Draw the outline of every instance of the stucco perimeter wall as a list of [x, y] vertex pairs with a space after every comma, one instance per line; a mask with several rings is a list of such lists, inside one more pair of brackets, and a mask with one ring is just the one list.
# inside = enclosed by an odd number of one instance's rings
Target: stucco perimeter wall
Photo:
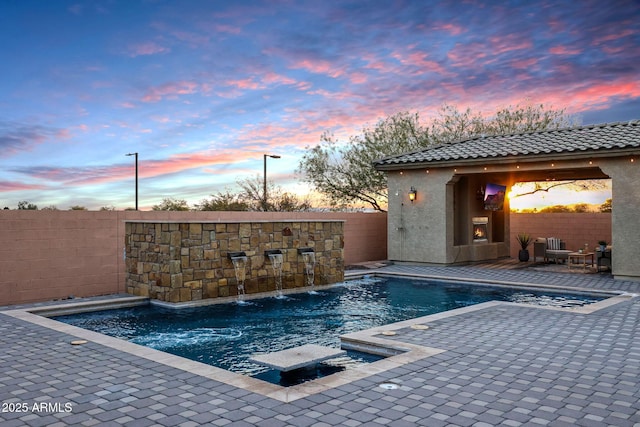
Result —
[[82, 297], [125, 292], [124, 238], [126, 221], [233, 221], [344, 220], [344, 261], [346, 265], [368, 261], [387, 259], [386, 221], [388, 215], [377, 213], [280, 213], [239, 212], [179, 212], [157, 211], [50, 211], [0, 210], [0, 305], [5, 305], [65, 298], [71, 295]]
[[0, 305], [13, 304], [82, 296], [99, 295], [122, 292], [124, 288], [119, 278], [119, 271], [123, 271], [123, 244], [118, 232], [119, 212], [55, 211], [0, 210]]
[[[586, 242], [591, 250], [596, 248], [600, 239], [612, 243], [612, 215], [608, 213], [529, 213], [525, 214], [511, 213], [510, 218], [510, 257], [517, 258], [520, 247], [516, 240], [516, 236], [520, 233], [527, 233], [534, 239], [541, 237], [556, 237], [565, 241], [567, 249], [576, 250], [583, 248]], [[533, 246], [529, 246], [529, 252], [533, 257]]]

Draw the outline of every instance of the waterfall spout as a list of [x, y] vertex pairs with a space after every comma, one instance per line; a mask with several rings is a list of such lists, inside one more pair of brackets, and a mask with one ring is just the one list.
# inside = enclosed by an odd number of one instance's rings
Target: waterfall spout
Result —
[[314, 294], [313, 288], [315, 280], [315, 267], [316, 261], [314, 249], [309, 247], [305, 247], [301, 248], [298, 248], [298, 254], [302, 256], [305, 267], [306, 282], [308, 286], [312, 288], [310, 292]]
[[235, 252], [227, 254], [232, 263], [234, 267], [235, 274], [237, 281], [237, 294], [238, 302], [244, 302], [245, 290], [244, 284], [246, 277], [246, 271], [247, 257], [244, 252]]
[[283, 255], [280, 250], [272, 250], [268, 251], [265, 251], [265, 255], [267, 255], [272, 265], [275, 281], [276, 291], [276, 295], [279, 299], [283, 296], [282, 287], [282, 275]]
[[303, 252], [302, 255], [303, 261], [305, 265], [305, 272], [307, 280], [307, 286], [313, 288], [315, 279], [315, 262], [316, 264], [315, 256], [315, 252]]

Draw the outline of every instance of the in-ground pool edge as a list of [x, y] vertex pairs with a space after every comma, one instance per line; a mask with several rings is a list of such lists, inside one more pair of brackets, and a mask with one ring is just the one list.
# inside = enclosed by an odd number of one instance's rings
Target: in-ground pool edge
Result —
[[[1, 312], [6, 315], [87, 341], [86, 345], [97, 344], [121, 351], [155, 362], [214, 380], [284, 402], [290, 402], [302, 398], [395, 368], [420, 359], [444, 352], [445, 350], [424, 347], [413, 344], [400, 344], [408, 351], [384, 359], [297, 385], [286, 387], [274, 384], [249, 376], [232, 372], [211, 365], [163, 352], [158, 350], [54, 320], [31, 312], [25, 308]], [[388, 342], [389, 346], [398, 347], [398, 342]]]

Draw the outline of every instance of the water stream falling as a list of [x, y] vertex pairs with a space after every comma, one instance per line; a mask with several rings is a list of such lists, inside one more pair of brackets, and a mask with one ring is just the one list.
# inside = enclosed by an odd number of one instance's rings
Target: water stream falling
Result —
[[307, 282], [307, 286], [312, 287], [310, 292], [314, 292], [313, 289], [315, 278], [315, 262], [316, 264], [315, 256], [315, 252], [304, 252], [300, 255], [302, 255], [303, 261], [305, 265], [305, 270]]
[[230, 257], [233, 264], [237, 281], [237, 298], [240, 303], [244, 302], [245, 291], [244, 282], [245, 284], [247, 257], [245, 256], [239, 256], [235, 257]]
[[269, 254], [268, 256], [271, 262], [274, 273], [276, 290], [276, 297], [280, 298], [283, 297], [282, 286], [282, 274], [283, 254], [279, 254]]

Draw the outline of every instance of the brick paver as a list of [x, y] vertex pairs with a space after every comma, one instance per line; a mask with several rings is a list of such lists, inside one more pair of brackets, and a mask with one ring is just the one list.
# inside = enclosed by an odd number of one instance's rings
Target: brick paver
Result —
[[[81, 346], [69, 346], [72, 336], [8, 316], [0, 311], [0, 418], [3, 426], [90, 426], [94, 425], [169, 426], [415, 426], [457, 426], [530, 425], [553, 426], [640, 426], [640, 330], [638, 326], [640, 298], [635, 298], [588, 315], [505, 304], [431, 321], [427, 330], [404, 328], [388, 339], [442, 349], [443, 353], [287, 403], [91, 342]], [[615, 290], [640, 293], [640, 283], [613, 280], [609, 275], [566, 274], [519, 270], [501, 270], [472, 267], [432, 267], [388, 266], [381, 270], [385, 272], [505, 282], [543, 284], [594, 290]], [[395, 390], [379, 387], [385, 381], [397, 384]]]

